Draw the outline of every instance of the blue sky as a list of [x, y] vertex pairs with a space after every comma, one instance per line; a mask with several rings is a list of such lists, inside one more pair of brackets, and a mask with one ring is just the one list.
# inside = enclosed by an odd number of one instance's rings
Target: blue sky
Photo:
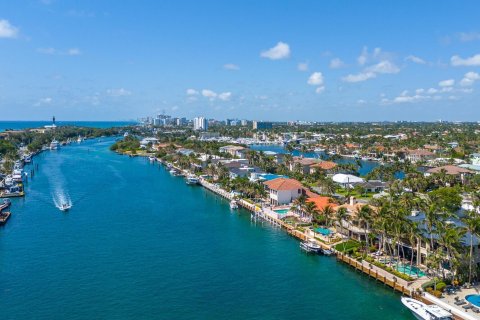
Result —
[[0, 120], [42, 120], [55, 115], [60, 120], [124, 120], [164, 112], [177, 116], [193, 117], [199, 115], [218, 118], [241, 118], [265, 120], [367, 121], [390, 120], [480, 120], [480, 2], [476, 1], [292, 1], [256, 1], [240, 0], [218, 1], [126, 1], [0, 0]]

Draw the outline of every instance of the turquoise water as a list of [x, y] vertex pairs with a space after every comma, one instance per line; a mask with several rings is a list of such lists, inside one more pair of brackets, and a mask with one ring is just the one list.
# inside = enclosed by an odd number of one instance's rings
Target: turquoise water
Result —
[[277, 178], [286, 177], [282, 175], [281, 175], [266, 173], [268, 174], [262, 174], [261, 177], [262, 177], [267, 181], [272, 180]]
[[[87, 127], [102, 128], [116, 127], [121, 126], [125, 126], [135, 124], [135, 122], [127, 121], [58, 121], [55, 123], [59, 126], [63, 126], [67, 125]], [[0, 121], [0, 132], [4, 131], [8, 129], [16, 129], [37, 128], [42, 127], [46, 125], [51, 125], [52, 122], [50, 121]]]
[[274, 212], [279, 213], [277, 214], [283, 215], [287, 214], [290, 210], [288, 209], [276, 209], [278, 210], [274, 210]]
[[321, 234], [327, 236], [331, 234], [331, 230], [330, 230], [326, 228], [316, 228], [315, 231], [316, 232]]
[[474, 294], [470, 295], [465, 296], [465, 299], [472, 304], [476, 306], [480, 307], [480, 295]]
[[412, 276], [412, 275], [420, 277], [425, 276], [425, 273], [421, 270], [415, 266], [405, 265], [398, 265], [400, 266], [396, 267], [397, 271], [404, 273], [408, 275]]
[[[2, 319], [88, 320], [93, 319], [303, 319], [412, 319], [411, 315], [401, 304], [398, 294], [329, 257], [305, 255], [299, 250], [298, 242], [285, 232], [268, 224], [251, 221], [250, 214], [242, 210], [231, 213], [228, 202], [200, 187], [191, 189], [184, 180], [173, 177], [157, 164], [150, 164], [147, 159], [123, 157], [108, 151], [109, 140], [90, 141], [43, 153], [33, 160], [40, 166], [34, 178], [26, 184], [27, 197], [13, 200], [12, 215], [6, 226], [0, 229], [0, 313]], [[68, 213], [61, 213], [54, 205], [53, 198], [69, 197], [74, 205]]]

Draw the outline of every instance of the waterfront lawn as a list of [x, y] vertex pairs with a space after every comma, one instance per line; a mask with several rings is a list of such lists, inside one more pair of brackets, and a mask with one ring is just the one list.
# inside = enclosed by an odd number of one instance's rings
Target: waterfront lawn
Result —
[[360, 242], [351, 239], [349, 240], [335, 245], [335, 249], [340, 252], [347, 253], [351, 253], [355, 251], [361, 246]]

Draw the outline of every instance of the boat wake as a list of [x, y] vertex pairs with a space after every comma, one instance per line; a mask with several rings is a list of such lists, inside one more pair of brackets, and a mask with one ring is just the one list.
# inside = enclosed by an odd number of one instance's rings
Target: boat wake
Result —
[[69, 209], [73, 206], [70, 196], [66, 193], [62, 191], [60, 191], [53, 194], [53, 200], [55, 205], [59, 210], [64, 211], [68, 210]]

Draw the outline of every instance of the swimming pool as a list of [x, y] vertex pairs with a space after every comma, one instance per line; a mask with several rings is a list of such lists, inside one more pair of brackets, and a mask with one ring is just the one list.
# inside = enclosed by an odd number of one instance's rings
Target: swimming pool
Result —
[[283, 215], [287, 214], [290, 210], [288, 209], [278, 209], [273, 211], [276, 212], [278, 214]]
[[319, 233], [323, 235], [327, 236], [331, 234], [331, 230], [326, 228], [316, 228], [315, 231], [317, 233]]
[[465, 298], [468, 302], [476, 306], [479, 306], [480, 308], [480, 295], [476, 294], [471, 294], [473, 295], [467, 295]]
[[267, 181], [272, 180], [277, 178], [281, 178], [286, 177], [282, 175], [270, 174], [272, 173], [268, 173], [266, 174], [261, 174], [260, 177], [261, 177]]
[[411, 276], [416, 276], [421, 277], [425, 276], [425, 273], [417, 267], [408, 265], [400, 265], [396, 267], [397, 271], [398, 271]]

